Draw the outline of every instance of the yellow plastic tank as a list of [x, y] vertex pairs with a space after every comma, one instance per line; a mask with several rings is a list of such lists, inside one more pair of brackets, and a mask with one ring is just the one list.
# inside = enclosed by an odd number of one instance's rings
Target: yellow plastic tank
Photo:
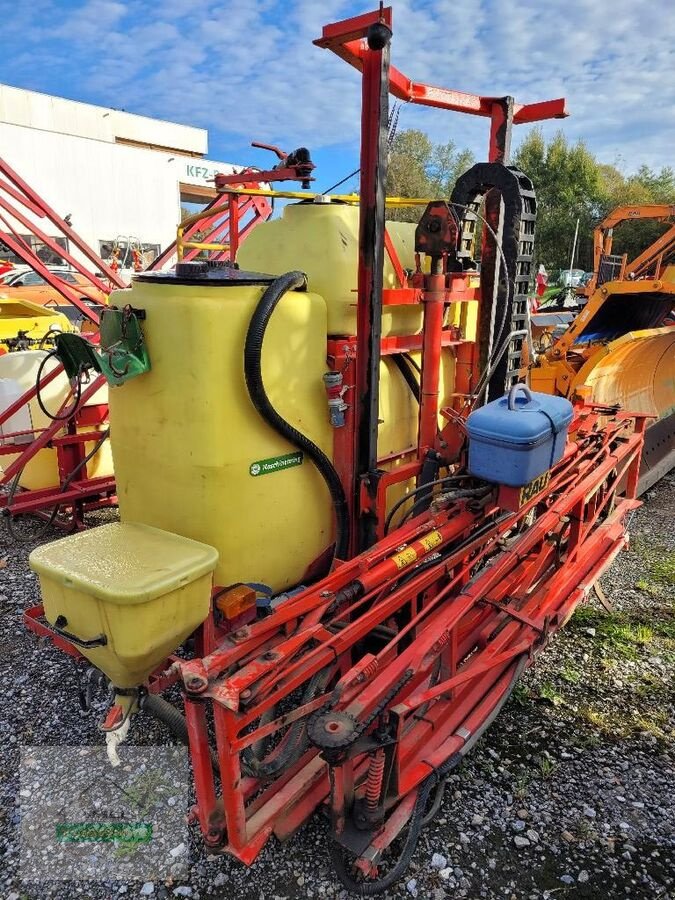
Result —
[[[416, 458], [414, 452], [398, 457], [401, 451], [407, 450], [416, 451], [419, 419], [419, 406], [392, 356], [384, 356], [380, 363], [378, 451], [383, 471], [392, 471]], [[442, 351], [439, 399], [439, 409], [448, 404], [455, 387], [455, 365], [453, 351], [447, 348]], [[413, 479], [390, 486], [387, 492], [387, 505], [388, 509], [416, 484]], [[410, 353], [411, 360], [419, 366], [421, 362], [421, 353]], [[437, 422], [440, 430], [448, 423], [440, 414]], [[411, 371], [419, 385], [419, 375], [414, 366]]]
[[[359, 207], [344, 204], [307, 202], [285, 206], [281, 217], [261, 224], [254, 229], [238, 250], [237, 260], [241, 268], [277, 275], [296, 269], [307, 273], [310, 290], [317, 292], [325, 299], [328, 313], [328, 335], [356, 335], [356, 298], [358, 255]], [[417, 334], [422, 328], [422, 309], [418, 306], [409, 305], [398, 307], [384, 307], [382, 317], [382, 336]], [[415, 223], [387, 222], [387, 228], [403, 268], [415, 269], [414, 248]], [[399, 287], [389, 256], [385, 253], [384, 288]]]
[[214, 548], [143, 525], [113, 523], [67, 537], [40, 547], [31, 553], [30, 566], [39, 576], [46, 619], [64, 633], [93, 664], [104, 672], [117, 688], [128, 688], [144, 683], [152, 671], [203, 622], [208, 613], [217, 552]]
[[[215, 581], [220, 585], [256, 581], [280, 590], [301, 581], [307, 569], [334, 542], [332, 508], [329, 492], [315, 465], [267, 424], [250, 401], [244, 378], [244, 346], [248, 327], [266, 283], [243, 283], [229, 271], [214, 272], [203, 283], [183, 283], [171, 274], [138, 276], [123, 301], [147, 313], [142, 325], [151, 362], [151, 371], [110, 390], [110, 424], [121, 520], [141, 522], [212, 545], [220, 552]], [[282, 298], [270, 320], [262, 351], [262, 375], [271, 402], [283, 417], [332, 457], [333, 440], [323, 379], [326, 368], [326, 307], [323, 299], [314, 293], [292, 292]]]
[[[15, 388], [12, 395], [20, 396], [35, 385], [39, 368], [48, 351], [14, 351], [0, 356], [0, 380]], [[25, 466], [18, 482], [22, 488], [36, 490], [58, 486], [60, 484], [56, 449], [44, 448]], [[65, 374], [56, 378], [41, 391], [41, 398], [47, 410], [56, 413], [71, 391]], [[36, 399], [28, 402], [27, 411], [13, 418], [17, 430], [31, 429], [38, 431], [52, 425], [52, 420], [42, 412]], [[112, 454], [108, 440], [87, 464], [87, 472], [90, 477], [100, 477], [112, 475]], [[105, 385], [91, 399], [88, 405], [106, 404], [108, 399], [108, 389]], [[17, 457], [12, 453], [0, 456], [0, 471], [10, 465]], [[22, 450], [31, 439], [31, 435], [12, 441]], [[55, 359], [45, 365], [43, 375], [47, 374], [59, 365]], [[104, 430], [105, 426], [87, 427], [78, 430], [84, 432]], [[86, 442], [85, 447], [86, 454], [93, 448], [94, 442]]]

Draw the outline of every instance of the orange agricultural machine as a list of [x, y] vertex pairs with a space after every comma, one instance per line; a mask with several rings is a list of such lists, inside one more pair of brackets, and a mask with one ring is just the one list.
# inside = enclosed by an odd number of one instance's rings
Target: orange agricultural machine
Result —
[[[121, 522], [73, 535], [33, 551], [30, 563], [40, 576], [43, 603], [26, 613], [26, 623], [109, 683], [113, 699], [102, 724], [114, 756], [139, 707], [157, 716], [190, 746], [196, 799], [191, 817], [210, 849], [251, 864], [270, 837], [289, 837], [321, 806], [330, 812], [330, 855], [342, 884], [362, 896], [383, 892], [405, 872], [423, 827], [439, 810], [446, 778], [487, 730], [523, 673], [626, 544], [626, 518], [635, 507], [645, 417], [582, 397], [572, 403], [518, 382], [529, 337], [527, 300], [536, 234], [536, 193], [528, 176], [507, 164], [512, 125], [566, 115], [564, 100], [522, 105], [509, 98], [475, 96], [412, 81], [391, 65], [392, 12], [386, 8], [325, 27], [316, 44], [339, 55], [362, 74], [360, 208], [319, 196], [286, 206], [282, 217], [256, 226], [232, 263], [184, 258], [173, 271], [141, 272], [103, 315], [123, 314], [127, 330], [116, 345], [116, 365], [130, 376], [110, 389], [110, 421]], [[387, 123], [389, 94], [407, 102], [484, 117], [490, 122], [489, 158], [460, 177], [451, 196], [426, 203], [417, 225], [386, 220]], [[181, 688], [183, 711], [160, 696], [172, 684]], [[191, 633], [193, 650], [174, 653]], [[148, 358], [132, 372], [141, 345]], [[480, 275], [475, 259], [482, 239]]]
[[675, 465], [675, 224], [671, 225], [661, 236], [634, 259], [612, 254], [613, 230], [623, 222], [653, 220], [667, 222], [675, 220], [675, 206], [659, 205], [618, 207], [599, 224], [594, 233], [594, 275], [582, 292], [588, 299], [567, 328], [538, 326], [537, 322], [545, 323], [550, 314], [544, 311], [532, 317], [535, 336], [535, 359], [527, 374], [532, 388], [571, 398], [582, 397], [594, 402], [639, 412], [649, 417], [639, 489], [645, 491]]

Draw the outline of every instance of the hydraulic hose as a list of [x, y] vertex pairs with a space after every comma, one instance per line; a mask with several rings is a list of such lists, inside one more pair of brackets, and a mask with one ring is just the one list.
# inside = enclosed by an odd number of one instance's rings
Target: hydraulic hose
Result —
[[335, 556], [339, 559], [346, 559], [349, 548], [349, 517], [345, 493], [338, 474], [330, 460], [317, 445], [283, 418], [272, 405], [266, 392], [263, 380], [261, 360], [264, 337], [271, 317], [278, 303], [289, 290], [306, 288], [306, 275], [300, 271], [293, 271], [279, 277], [266, 288], [251, 319], [246, 337], [244, 355], [244, 365], [246, 384], [251, 401], [261, 416], [275, 431], [292, 444], [302, 450], [314, 463], [326, 483], [333, 502], [336, 522], [336, 543]]
[[[187, 722], [182, 713], [172, 704], [158, 694], [148, 693], [143, 698], [140, 705], [142, 710], [164, 724], [179, 742], [185, 746], [189, 746], [189, 738]], [[216, 773], [220, 773], [218, 756], [213, 747], [209, 746], [209, 751], [213, 768]]]
[[420, 385], [411, 368], [414, 364], [413, 360], [406, 354], [395, 354], [392, 358], [394, 363], [398, 368], [415, 400], [419, 405], [420, 399]]
[[[309, 740], [307, 734], [307, 722], [304, 717], [290, 726], [285, 747], [276, 757], [265, 759], [259, 756], [253, 747], [246, 748], [242, 751], [241, 758], [242, 770], [248, 775], [252, 777], [273, 778], [298, 761], [309, 745]], [[324, 690], [333, 672], [330, 666], [315, 674], [310, 680], [302, 698], [301, 704], [308, 703]]]
[[[6, 518], [7, 530], [13, 539], [21, 543], [29, 543], [38, 540], [44, 535], [54, 522], [58, 514], [62, 504], [56, 504], [53, 508], [49, 518], [35, 531], [29, 535], [21, 535], [14, 531], [11, 506], [22, 476], [25, 466], [16, 475], [9, 489], [7, 503], [3, 511]], [[92, 448], [67, 477], [60, 489], [59, 493], [65, 493], [72, 482], [79, 473], [101, 448], [110, 435], [109, 426], [101, 435]]]
[[[340, 881], [348, 891], [361, 896], [375, 896], [389, 889], [404, 873], [412, 860], [422, 829], [433, 817], [440, 807], [442, 796], [441, 786], [447, 777], [491, 725], [510, 696], [519, 678], [527, 664], [527, 655], [519, 658], [507, 688], [482, 725], [474, 732], [461, 749], [452, 755], [421, 783], [411, 816], [408, 830], [400, 856], [393, 868], [382, 879], [360, 882], [353, 877], [345, 861], [341, 847], [334, 840], [330, 846], [330, 856]], [[426, 813], [426, 808], [433, 787], [438, 788], [431, 809]]]

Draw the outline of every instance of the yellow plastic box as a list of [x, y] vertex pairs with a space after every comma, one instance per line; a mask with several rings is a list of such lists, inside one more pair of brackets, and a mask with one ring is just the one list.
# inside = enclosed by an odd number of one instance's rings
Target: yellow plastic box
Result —
[[46, 618], [119, 688], [139, 686], [175, 650], [208, 615], [213, 574], [218, 558], [218, 552], [210, 546], [142, 524], [112, 523], [73, 535], [38, 548], [30, 555], [30, 567], [39, 574]]

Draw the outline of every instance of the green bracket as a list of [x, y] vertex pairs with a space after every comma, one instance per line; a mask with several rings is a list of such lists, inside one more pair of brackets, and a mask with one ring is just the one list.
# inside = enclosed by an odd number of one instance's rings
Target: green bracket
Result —
[[100, 350], [79, 335], [66, 333], [57, 335], [55, 339], [56, 354], [63, 364], [67, 375], [71, 379], [79, 376], [84, 371], [92, 369], [103, 374], [109, 384], [118, 385], [149, 371], [151, 367], [140, 324], [140, 320], [145, 318], [145, 311], [133, 309], [129, 306], [122, 309], [111, 307], [105, 308], [101, 316], [100, 329]]

